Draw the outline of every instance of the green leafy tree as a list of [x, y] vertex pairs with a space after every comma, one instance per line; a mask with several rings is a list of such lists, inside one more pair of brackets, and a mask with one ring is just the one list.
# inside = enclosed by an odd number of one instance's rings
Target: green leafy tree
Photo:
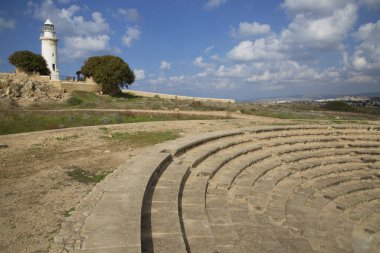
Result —
[[96, 56], [88, 58], [85, 62], [81, 69], [82, 74], [86, 77], [92, 77], [94, 81], [100, 85], [103, 93], [113, 95], [121, 94], [120, 85], [130, 85], [135, 81], [135, 76], [133, 72], [125, 61], [119, 57], [110, 55], [106, 55], [104, 56]]
[[19, 70], [28, 73], [32, 73], [37, 72], [41, 74], [42, 75], [50, 75], [50, 71], [47, 66], [46, 60], [40, 55], [34, 53], [30, 51], [17, 51], [8, 57], [9, 62], [13, 65]]

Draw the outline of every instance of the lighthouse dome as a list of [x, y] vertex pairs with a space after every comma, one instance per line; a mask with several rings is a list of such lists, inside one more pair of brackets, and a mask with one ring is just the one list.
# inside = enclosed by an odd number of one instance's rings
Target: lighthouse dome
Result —
[[47, 25], [53, 25], [52, 21], [49, 19], [47, 19], [44, 24]]

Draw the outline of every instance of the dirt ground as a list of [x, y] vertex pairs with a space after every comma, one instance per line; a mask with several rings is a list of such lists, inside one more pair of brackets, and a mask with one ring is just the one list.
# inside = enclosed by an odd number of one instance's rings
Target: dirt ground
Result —
[[282, 121], [259, 117], [252, 117], [248, 119], [215, 120], [209, 121], [182, 121], [139, 123], [105, 126], [99, 126], [68, 129], [0, 136], [0, 148], [4, 144], [9, 146], [0, 149], [0, 252], [48, 252], [52, 244], [54, 237], [58, 232], [62, 223], [74, 208], [90, 191], [94, 185], [79, 182], [71, 177], [66, 173], [75, 167], [91, 172], [111, 172], [148, 147], [137, 147], [120, 140], [111, 140], [101, 137], [105, 135], [104, 127], [107, 127], [109, 132], [128, 132], [177, 130], [182, 137], [203, 132], [230, 129], [251, 126], [259, 124], [276, 124]]

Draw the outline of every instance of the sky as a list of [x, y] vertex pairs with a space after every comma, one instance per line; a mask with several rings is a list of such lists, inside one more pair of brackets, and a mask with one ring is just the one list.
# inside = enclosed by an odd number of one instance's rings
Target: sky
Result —
[[230, 98], [240, 100], [248, 100], [266, 97], [281, 97], [293, 95], [313, 96], [318, 95], [349, 94], [380, 91], [380, 0], [199, 0], [64, 0], [14, 0], [10, 1], [0, 0], [0, 72], [12, 72], [15, 68], [8, 63], [8, 56], [19, 50], [28, 50], [41, 54], [41, 43], [39, 39], [44, 21], [49, 18], [53, 21], [58, 37], [58, 67], [62, 76], [73, 76], [88, 57], [109, 54], [123, 58], [135, 72], [136, 80], [130, 88], [136, 90], [202, 97]]

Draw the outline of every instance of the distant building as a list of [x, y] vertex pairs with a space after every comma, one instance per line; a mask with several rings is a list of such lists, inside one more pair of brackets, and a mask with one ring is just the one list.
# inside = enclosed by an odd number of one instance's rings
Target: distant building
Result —
[[57, 47], [58, 39], [56, 35], [54, 25], [51, 21], [50, 19], [47, 19], [44, 24], [43, 29], [43, 33], [40, 37], [41, 43], [41, 54], [45, 59], [47, 63], [47, 65], [51, 73], [51, 80], [59, 80], [58, 58], [57, 51]]

